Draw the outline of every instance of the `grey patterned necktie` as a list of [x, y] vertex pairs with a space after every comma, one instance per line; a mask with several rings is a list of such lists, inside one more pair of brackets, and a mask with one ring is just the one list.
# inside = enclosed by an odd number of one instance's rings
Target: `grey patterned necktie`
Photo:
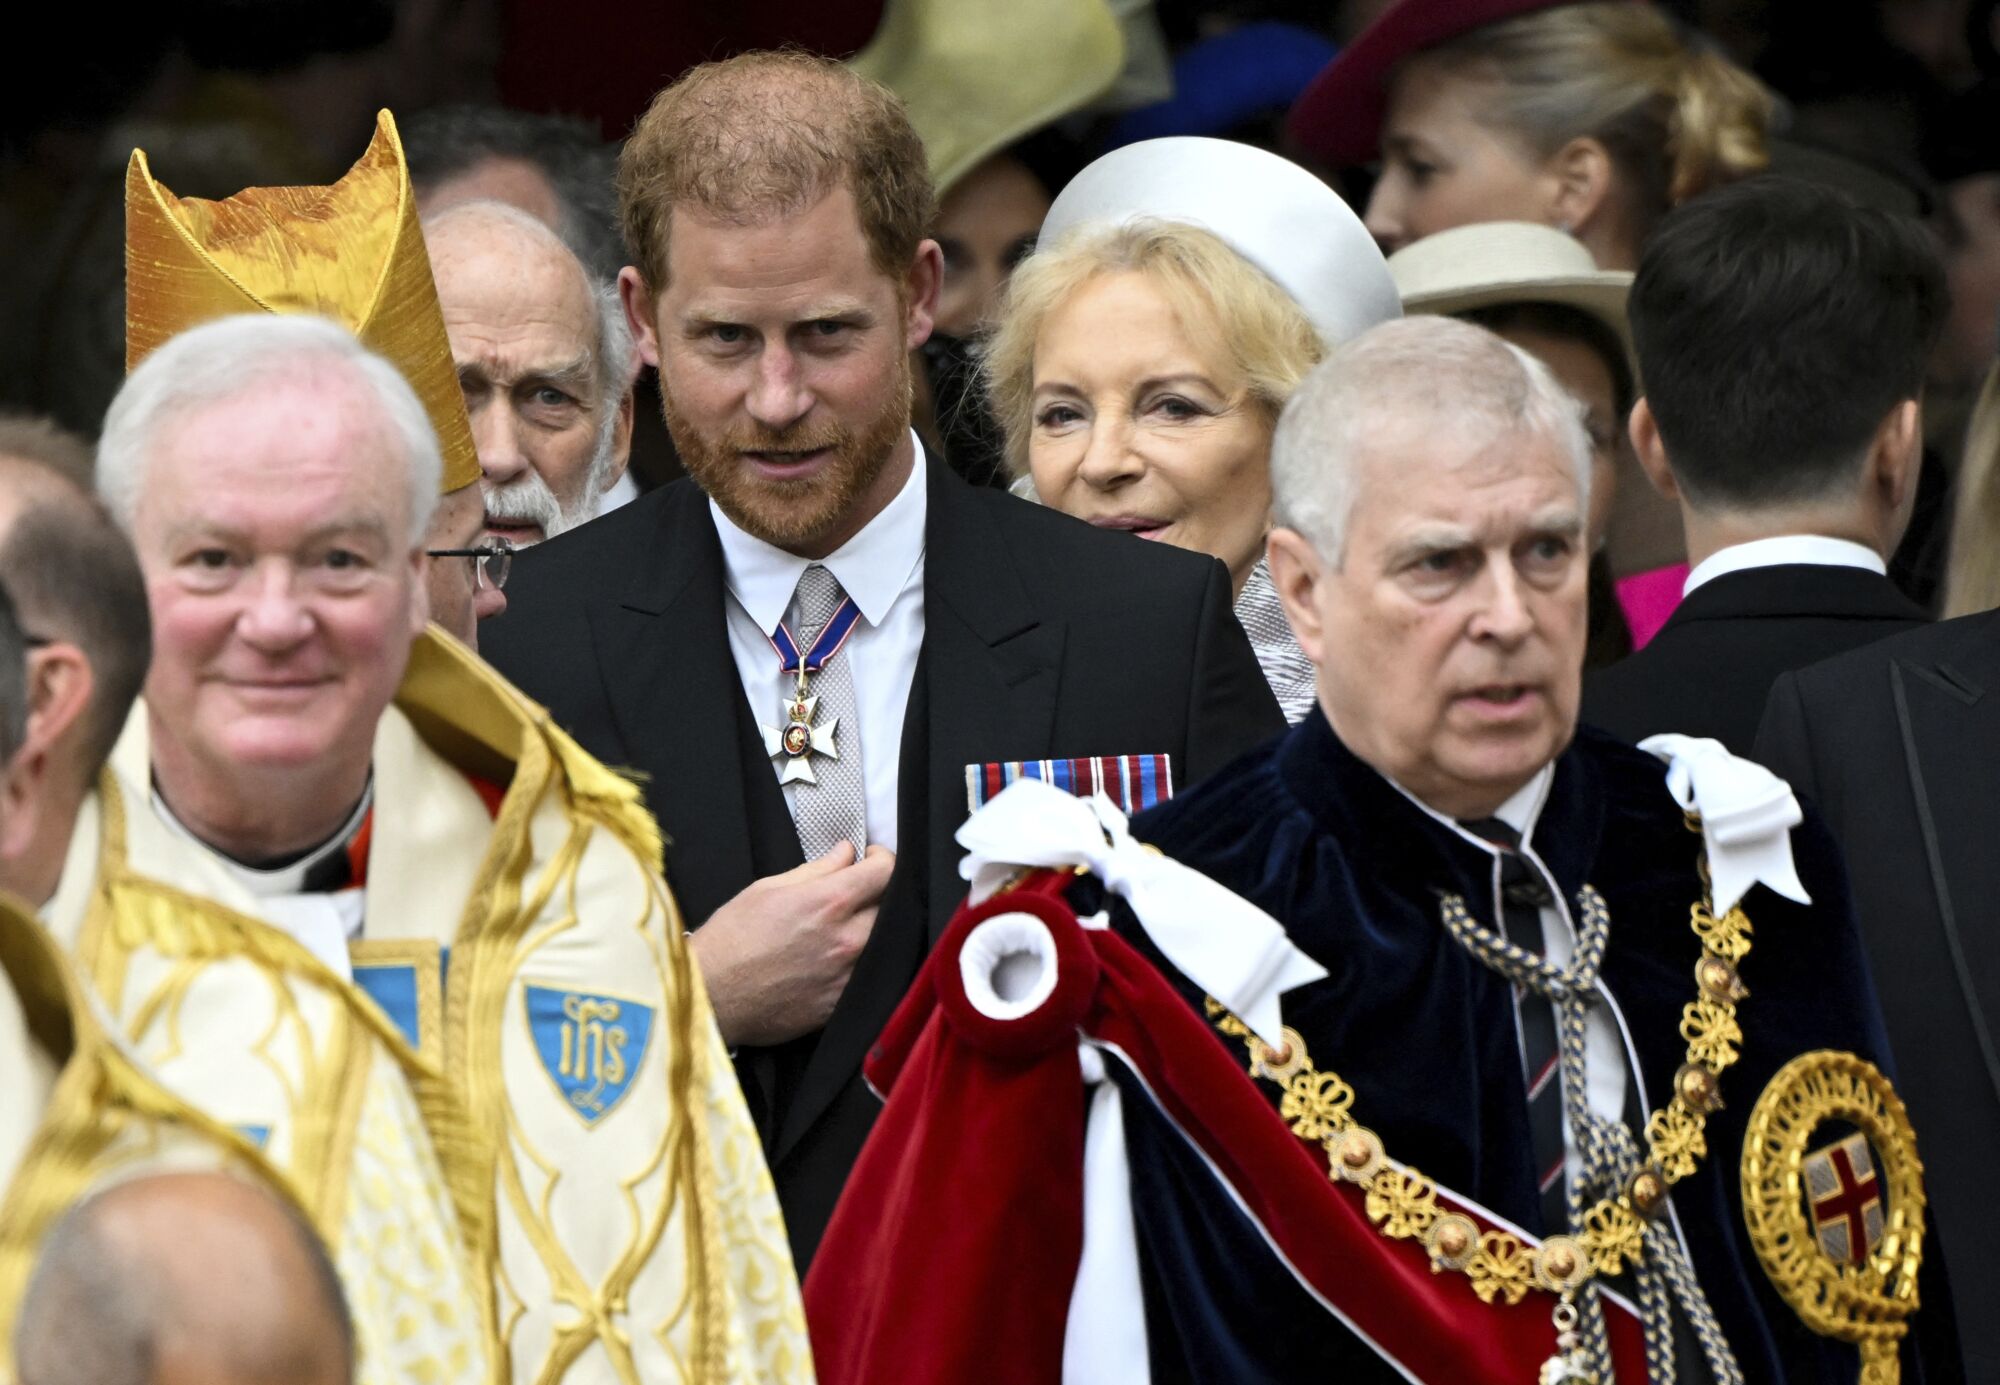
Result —
[[[858, 856], [866, 847], [866, 808], [861, 745], [856, 718], [856, 695], [846, 650], [840, 651], [810, 678], [810, 694], [817, 698], [815, 727], [833, 727], [838, 758], [814, 754], [812, 766], [816, 782], [793, 781], [782, 786], [806, 860], [818, 859], [843, 840], [850, 842]], [[828, 568], [814, 562], [803, 570], [784, 619], [802, 651], [808, 649], [846, 597], [843, 589]]]

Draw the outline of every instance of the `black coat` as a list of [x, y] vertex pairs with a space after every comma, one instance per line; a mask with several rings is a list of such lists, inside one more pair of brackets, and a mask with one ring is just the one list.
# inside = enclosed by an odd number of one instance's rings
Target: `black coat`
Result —
[[[738, 1072], [763, 1139], [802, 1274], [880, 1104], [860, 1078], [860, 1063], [964, 894], [954, 833], [967, 814], [966, 766], [991, 762], [1167, 752], [1177, 784], [1192, 782], [1285, 726], [1231, 607], [1227, 571], [1213, 559], [1108, 533], [993, 490], [974, 489], [933, 460], [928, 467], [924, 639], [904, 724], [898, 816], [901, 851], [871, 938], [824, 1031], [773, 1050], [743, 1049]], [[482, 652], [602, 761], [643, 773], [647, 799], [667, 838], [666, 875], [692, 927], [757, 879], [800, 865], [802, 851], [727, 643], [723, 557], [707, 498], [691, 481], [670, 485], [517, 558], [506, 615], [481, 627]]]
[[1770, 687], [1779, 675], [1927, 622], [1926, 613], [1881, 575], [1857, 568], [1810, 564], [1785, 564], [1726, 573], [1707, 582], [1688, 595], [1651, 642], [1622, 661], [1585, 678], [1581, 719], [1634, 743], [1658, 732], [1714, 738], [1739, 755], [1749, 756]]
[[2000, 1277], [1992, 1248], [2000, 1242], [2000, 1204], [1994, 1196], [1994, 1168], [2000, 1161], [2000, 796], [2000, 611], [1936, 624], [1778, 679], [1757, 742], [1757, 755], [1816, 804], [1846, 850], [1859, 919], [1926, 1168], [1932, 1221], [1950, 1252], [1969, 1379], [2000, 1381]]
[[[1523, 1227], [1538, 1227], [1540, 1215], [1511, 985], [1448, 935], [1440, 916], [1440, 895], [1455, 893], [1489, 926], [1500, 908], [1493, 857], [1441, 826], [1343, 745], [1317, 710], [1285, 737], [1134, 822], [1134, 834], [1261, 906], [1330, 974], [1283, 996], [1283, 1015], [1322, 1071], [1335, 1071], [1354, 1088], [1353, 1118], [1381, 1135], [1388, 1153]], [[1725, 1107], [1707, 1120], [1708, 1157], [1673, 1189], [1671, 1204], [1696, 1274], [1748, 1379], [1761, 1385], [1810, 1385], [1856, 1378], [1856, 1349], [1813, 1335], [1771, 1286], [1745, 1231], [1738, 1164], [1747, 1120], [1763, 1088], [1792, 1057], [1821, 1047], [1854, 1052], [1887, 1067], [1886, 1044], [1832, 839], [1815, 819], [1793, 832], [1794, 859], [1815, 903], [1809, 910], [1757, 885], [1742, 903], [1756, 934], [1741, 973], [1751, 995], [1738, 1007], [1742, 1056], [1721, 1078]], [[1648, 1109], [1666, 1105], [1688, 1046], [1679, 1028], [1702, 948], [1690, 927], [1690, 906], [1701, 898], [1700, 837], [1689, 829], [1657, 759], [1585, 728], [1561, 757], [1531, 840], [1568, 900], [1590, 883], [1606, 900], [1611, 928], [1600, 975], [1629, 1042]], [[1958, 1378], [1948, 1312], [1937, 1312], [1903, 1353], [1905, 1382]], [[1943, 1288], [1940, 1266], [1926, 1263], [1924, 1289]]]

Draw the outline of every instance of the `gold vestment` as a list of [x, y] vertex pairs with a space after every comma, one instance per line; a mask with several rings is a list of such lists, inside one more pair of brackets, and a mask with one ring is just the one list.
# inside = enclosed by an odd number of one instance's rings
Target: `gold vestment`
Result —
[[[198, 872], [203, 907], [245, 916], [224, 933], [187, 926], [170, 907], [141, 911], [101, 886], [75, 939], [90, 975], [160, 1074], [230, 1124], [246, 1124], [227, 1078], [191, 1061], [188, 1001], [217, 966], [276, 983], [303, 978], [341, 1015], [346, 1048], [407, 1075], [474, 1273], [485, 1294], [502, 1379], [584, 1383], [812, 1379], [803, 1312], [772, 1183], [685, 940], [679, 912], [658, 872], [659, 836], [634, 787], [588, 757], [534, 705], [450, 638], [435, 630], [418, 639], [403, 683], [375, 738], [363, 937], [351, 945], [352, 983], [333, 974], [259, 914], [259, 901], [128, 788], [150, 774], [142, 707], [114, 756], [130, 826], [127, 873]], [[284, 1082], [271, 1082], [255, 1119], [271, 1121], [265, 1148], [331, 1214], [339, 1205], [354, 1133], [333, 1087], [283, 1109]], [[352, 1293], [401, 1281], [393, 1248], [372, 1237], [355, 1250], [388, 1263], [342, 1262]], [[245, 1071], [268, 1065], [265, 1040], [245, 1028], [214, 1035]]]

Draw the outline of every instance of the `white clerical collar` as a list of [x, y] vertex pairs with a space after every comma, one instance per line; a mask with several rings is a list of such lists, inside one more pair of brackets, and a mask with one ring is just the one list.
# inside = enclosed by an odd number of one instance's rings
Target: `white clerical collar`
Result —
[[[1520, 789], [1503, 802], [1493, 815], [1514, 830], [1531, 855], [1533, 832], [1552, 785], [1555, 766], [1551, 763], [1545, 765]], [[1435, 809], [1385, 774], [1386, 781], [1419, 809], [1464, 839], [1491, 853], [1498, 849], [1493, 843], [1467, 830], [1460, 821]]]
[[[902, 488], [865, 527], [820, 563], [829, 569], [871, 625], [881, 625], [924, 552], [927, 511], [927, 469], [923, 447], [912, 430], [914, 464]], [[761, 630], [772, 631], [784, 617], [803, 571], [813, 560], [782, 550], [742, 530], [711, 500], [729, 591]]]
[[1703, 584], [1725, 574], [1763, 567], [1794, 564], [1852, 567], [1886, 575], [1887, 567], [1880, 553], [1857, 542], [1821, 535], [1800, 534], [1772, 537], [1733, 545], [1719, 550], [1695, 566], [1684, 581], [1683, 596], [1690, 594]]
[[254, 897], [266, 899], [303, 893], [307, 877], [312, 868], [335, 853], [346, 849], [359, 831], [372, 806], [373, 780], [372, 772], [363, 794], [350, 816], [332, 836], [301, 858], [276, 868], [259, 868], [242, 863], [204, 842], [174, 814], [156, 786], [152, 792], [152, 803], [160, 819], [179, 835], [203, 848]]

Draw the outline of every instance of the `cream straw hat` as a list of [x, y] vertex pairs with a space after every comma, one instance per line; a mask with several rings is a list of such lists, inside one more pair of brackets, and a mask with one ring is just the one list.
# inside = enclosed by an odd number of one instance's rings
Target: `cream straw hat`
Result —
[[1577, 309], [1611, 327], [1632, 361], [1632, 343], [1625, 306], [1633, 276], [1630, 272], [1598, 270], [1586, 247], [1566, 233], [1544, 225], [1522, 222], [1487, 222], [1456, 227], [1418, 240], [1391, 255], [1386, 263], [1407, 314], [1456, 315], [1477, 309], [1528, 302], [1553, 303]]

